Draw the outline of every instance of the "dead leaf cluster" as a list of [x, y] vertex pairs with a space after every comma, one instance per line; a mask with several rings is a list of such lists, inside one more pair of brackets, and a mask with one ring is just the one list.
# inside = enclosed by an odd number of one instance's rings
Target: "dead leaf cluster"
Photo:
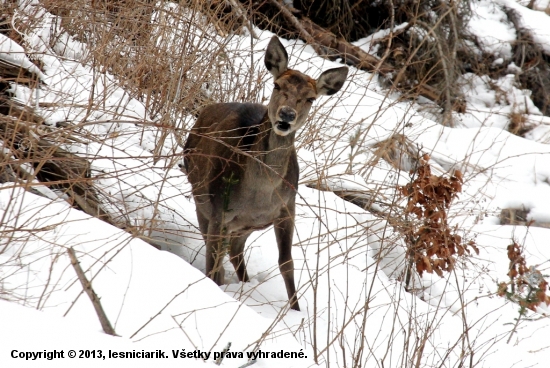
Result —
[[408, 247], [408, 257], [420, 275], [425, 271], [429, 273], [435, 273], [442, 277], [444, 271], [450, 272], [454, 268], [455, 257], [470, 254], [470, 247], [479, 255], [479, 250], [473, 241], [465, 242], [461, 236], [457, 234], [457, 228], [451, 228], [448, 223], [448, 211], [452, 202], [462, 190], [463, 179], [461, 172], [457, 170], [450, 178], [432, 175], [430, 165], [428, 164], [429, 156], [424, 155], [416, 172], [416, 178], [405, 186], [399, 188], [400, 192], [408, 198], [405, 216], [414, 215], [420, 221], [416, 222], [412, 221], [406, 230], [406, 240]]
[[511, 281], [499, 283], [497, 294], [510, 300], [517, 302], [523, 310], [528, 309], [536, 311], [537, 307], [543, 303], [550, 306], [550, 297], [547, 293], [548, 289], [548, 283], [544, 278], [540, 271], [533, 266], [528, 267], [521, 248], [515, 240], [507, 248], [507, 254], [510, 261], [508, 275]]

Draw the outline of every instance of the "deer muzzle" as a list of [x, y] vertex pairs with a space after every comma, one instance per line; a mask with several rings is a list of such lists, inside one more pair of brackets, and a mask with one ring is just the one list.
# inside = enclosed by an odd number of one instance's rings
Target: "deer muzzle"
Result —
[[292, 108], [287, 106], [283, 106], [279, 109], [278, 113], [278, 117], [279, 119], [277, 120], [276, 125], [277, 129], [281, 131], [282, 132], [286, 132], [291, 129], [291, 124], [295, 121], [296, 117], [296, 111]]

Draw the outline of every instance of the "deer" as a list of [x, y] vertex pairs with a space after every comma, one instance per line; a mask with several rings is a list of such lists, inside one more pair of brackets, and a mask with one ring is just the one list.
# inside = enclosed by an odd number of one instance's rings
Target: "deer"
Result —
[[324, 71], [316, 80], [303, 73], [288, 68], [288, 54], [277, 37], [273, 35], [266, 49], [264, 62], [274, 81], [273, 90], [268, 106], [256, 103], [217, 103], [204, 106], [190, 132], [184, 147], [184, 164], [196, 206], [197, 220], [206, 245], [206, 275], [219, 285], [223, 285], [225, 272], [222, 261], [227, 252], [240, 282], [249, 282], [243, 253], [246, 241], [252, 232], [273, 226], [279, 253], [278, 265], [286, 287], [290, 308], [300, 311], [294, 277], [294, 265], [292, 254], [295, 212], [295, 200], [299, 177], [299, 169], [294, 141], [296, 133], [305, 123], [313, 103], [318, 96], [333, 95], [341, 89], [347, 77], [348, 70], [345, 66]]

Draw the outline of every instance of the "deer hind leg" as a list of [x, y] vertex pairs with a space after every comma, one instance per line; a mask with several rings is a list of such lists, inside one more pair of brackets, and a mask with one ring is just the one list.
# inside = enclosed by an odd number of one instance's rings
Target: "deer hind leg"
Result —
[[274, 229], [277, 241], [279, 252], [279, 257], [278, 261], [281, 274], [284, 280], [291, 308], [298, 311], [300, 310], [299, 304], [297, 298], [294, 277], [294, 266], [292, 256], [292, 243], [294, 228], [294, 201], [285, 209], [283, 209], [280, 217], [274, 221]]
[[249, 280], [244, 259], [244, 248], [246, 241], [250, 234], [248, 233], [243, 235], [234, 237], [231, 238], [230, 260], [234, 267], [238, 277], [239, 281], [244, 282], [248, 282]]

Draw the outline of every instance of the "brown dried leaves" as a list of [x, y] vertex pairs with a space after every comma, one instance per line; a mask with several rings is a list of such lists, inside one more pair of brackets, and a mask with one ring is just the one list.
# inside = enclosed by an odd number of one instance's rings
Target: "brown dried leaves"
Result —
[[452, 202], [462, 190], [463, 179], [461, 172], [457, 170], [450, 178], [432, 175], [430, 166], [428, 163], [429, 157], [426, 153], [420, 161], [420, 165], [416, 173], [416, 179], [405, 186], [399, 188], [400, 192], [409, 199], [404, 214], [414, 214], [421, 222], [419, 226], [412, 225], [407, 227], [406, 236], [409, 248], [408, 255], [412, 257], [418, 273], [422, 275], [424, 271], [430, 273], [434, 272], [443, 277], [443, 271], [452, 271], [455, 260], [455, 255], [462, 256], [470, 253], [470, 247], [479, 255], [479, 250], [474, 242], [470, 241], [464, 244], [461, 236], [456, 234], [457, 228], [451, 229], [447, 221], [447, 212]]
[[507, 254], [510, 261], [508, 276], [510, 277], [510, 282], [500, 282], [497, 293], [500, 296], [505, 297], [520, 304], [522, 309], [529, 309], [536, 312], [536, 307], [543, 303], [550, 305], [550, 296], [545, 293], [548, 291], [548, 283], [544, 278], [540, 271], [536, 270], [535, 267], [527, 267], [525, 258], [522, 253], [522, 250], [515, 240], [507, 248]]

